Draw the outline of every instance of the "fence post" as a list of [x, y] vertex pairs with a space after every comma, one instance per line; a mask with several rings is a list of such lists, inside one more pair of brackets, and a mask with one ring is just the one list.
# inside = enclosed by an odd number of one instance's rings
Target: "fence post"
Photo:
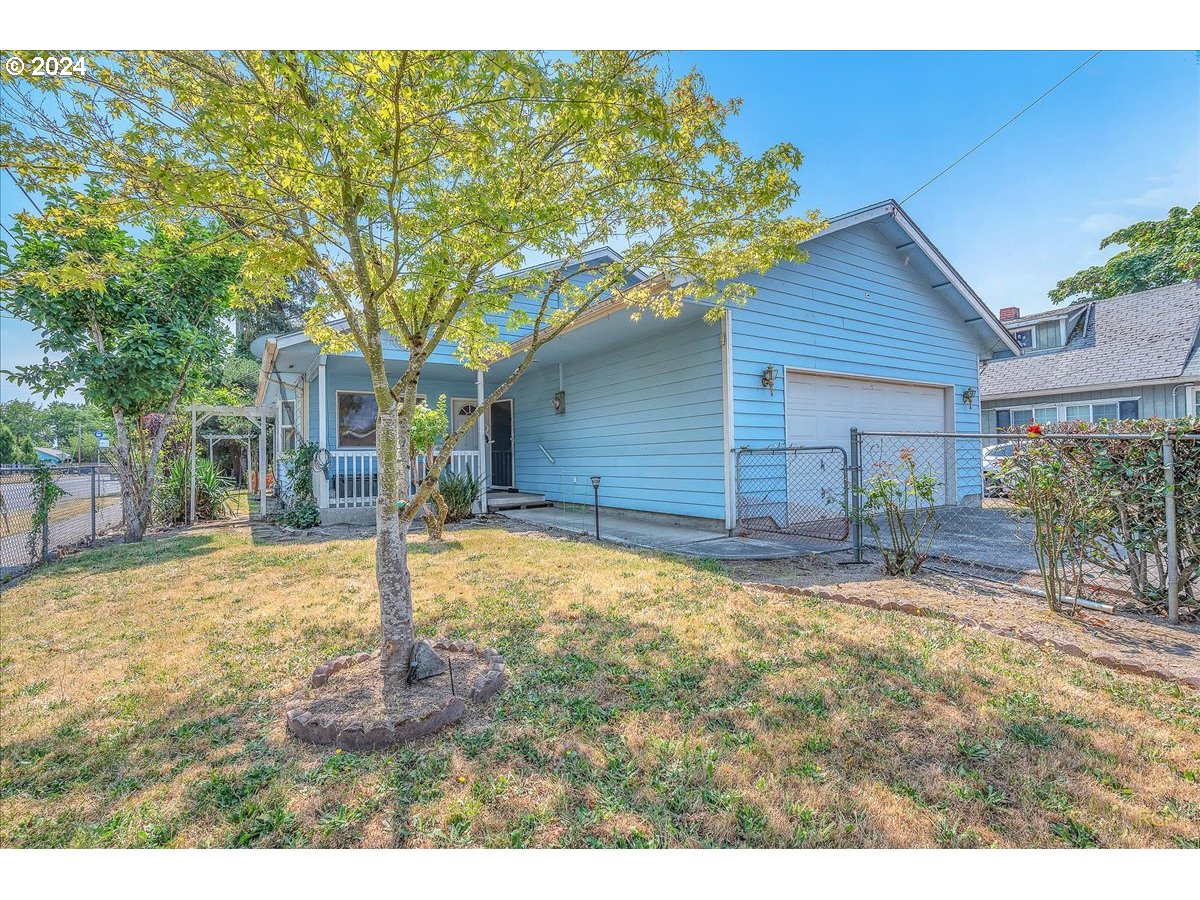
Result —
[[49, 563], [49, 510], [46, 516], [42, 523], [42, 559], [43, 563]]
[[95, 543], [96, 539], [97, 513], [97, 471], [96, 467], [91, 467], [91, 474], [90, 484], [91, 490], [91, 542]]
[[1179, 560], [1176, 527], [1176, 504], [1172, 436], [1169, 428], [1163, 437], [1163, 465], [1164, 469], [1167, 554], [1168, 608], [1168, 620], [1170, 624], [1178, 624]]
[[861, 498], [860, 494], [861, 480], [861, 433], [857, 427], [851, 427], [851, 524], [853, 531], [853, 563], [863, 563], [862, 545]]

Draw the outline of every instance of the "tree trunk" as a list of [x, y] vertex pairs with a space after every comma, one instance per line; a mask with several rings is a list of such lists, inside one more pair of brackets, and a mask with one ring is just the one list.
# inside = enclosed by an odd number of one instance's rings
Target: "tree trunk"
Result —
[[413, 639], [412, 591], [407, 559], [408, 517], [400, 517], [399, 504], [406, 498], [408, 447], [408, 436], [400, 426], [398, 405], [390, 396], [387, 405], [380, 404], [377, 445], [379, 469], [379, 494], [377, 504], [377, 538], [376, 565], [377, 583], [380, 600], [382, 641], [380, 661], [385, 707], [391, 710], [406, 687], [406, 680]]
[[153, 484], [152, 472], [148, 480], [145, 473], [138, 473], [131, 449], [129, 428], [123, 410], [113, 407], [117, 441], [116, 451], [118, 480], [121, 486], [121, 496], [125, 525], [124, 542], [129, 543], [141, 542], [149, 522], [150, 499], [149, 494]]
[[[435, 486], [430, 494], [429, 500], [426, 506], [424, 516], [430, 542], [440, 542], [443, 538], [443, 529], [448, 513], [448, 507], [440, 492], [439, 488]], [[429, 448], [426, 454], [427, 472], [432, 471], [434, 462], [433, 448]]]

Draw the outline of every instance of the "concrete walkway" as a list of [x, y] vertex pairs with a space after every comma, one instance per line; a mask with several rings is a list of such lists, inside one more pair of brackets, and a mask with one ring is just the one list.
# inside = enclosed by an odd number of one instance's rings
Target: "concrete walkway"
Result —
[[[765, 560], [786, 558], [806, 553], [804, 549], [781, 541], [726, 536], [723, 532], [669, 521], [629, 516], [602, 510], [600, 516], [600, 535], [602, 541], [702, 558], [725, 560]], [[566, 509], [559, 506], [528, 509], [507, 510], [501, 514], [513, 520], [545, 528], [554, 528], [592, 536], [595, 530], [594, 511]]]

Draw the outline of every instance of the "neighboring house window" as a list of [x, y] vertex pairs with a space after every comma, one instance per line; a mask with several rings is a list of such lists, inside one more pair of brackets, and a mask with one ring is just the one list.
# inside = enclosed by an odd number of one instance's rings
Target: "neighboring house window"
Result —
[[[337, 439], [337, 447], [350, 449], [355, 448], [375, 448], [378, 411], [377, 402], [372, 392], [354, 392], [338, 391], [336, 397]], [[427, 399], [425, 395], [418, 395], [418, 403], [426, 403]]]
[[1063, 344], [1061, 329], [1061, 323], [1058, 319], [1050, 322], [1040, 323], [1035, 327], [1036, 350], [1060, 348]]
[[1071, 404], [1061, 404], [1036, 407], [1016, 407], [996, 410], [996, 426], [998, 430], [1013, 427], [1019, 427], [1035, 422], [1040, 425], [1053, 424], [1060, 421], [1078, 421], [1098, 422], [1105, 419], [1137, 419], [1140, 413], [1140, 402], [1138, 398], [1129, 398]]
[[1063, 319], [1055, 319], [1044, 322], [1040, 322], [1033, 326], [1013, 331], [1012, 336], [1020, 348], [1024, 350], [1046, 350], [1062, 348], [1064, 344], [1063, 335]]

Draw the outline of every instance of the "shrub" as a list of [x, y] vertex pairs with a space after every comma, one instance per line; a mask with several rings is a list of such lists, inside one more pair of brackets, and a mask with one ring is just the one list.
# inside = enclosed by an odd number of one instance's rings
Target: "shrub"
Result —
[[[874, 464], [875, 471], [857, 491], [861, 502], [856, 518], [869, 528], [882, 555], [885, 575], [906, 576], [917, 573], [927, 557], [929, 547], [941, 526], [935, 517], [936, 495], [940, 483], [931, 472], [918, 472], [911, 448], [900, 450], [898, 463], [878, 462]], [[885, 541], [883, 535], [884, 528], [887, 533]]]
[[[186, 520], [190, 491], [190, 484], [188, 460], [187, 456], [177, 456], [160, 475], [154, 493], [154, 517], [157, 522], [168, 525], [181, 523]], [[196, 521], [226, 518], [229, 514], [235, 489], [233, 481], [220, 473], [210, 461], [203, 459], [196, 459]]]
[[446, 521], [455, 523], [471, 517], [473, 504], [480, 498], [484, 479], [475, 477], [468, 473], [457, 473], [443, 470], [439, 480], [439, 490], [447, 505]]
[[1002, 462], [1002, 476], [1014, 505], [1029, 514], [1033, 527], [1032, 544], [1044, 594], [1051, 610], [1055, 612], [1061, 611], [1065, 600], [1074, 601], [1082, 591], [1084, 562], [1097, 499], [1089, 489], [1083, 472], [1069, 454], [1062, 453], [1053, 441], [1035, 441], [1019, 445], [1012, 456]]
[[312, 528], [320, 524], [320, 513], [315, 501], [311, 498], [293, 500], [289, 505], [285, 506], [277, 518], [278, 523], [293, 528], [307, 529]]
[[315, 498], [313, 482], [314, 461], [320, 450], [317, 444], [306, 442], [282, 455], [281, 460], [284, 466], [284, 476], [281, 492], [282, 511], [277, 517], [278, 523], [295, 528], [308, 529], [320, 524], [320, 515]]
[[[1162, 612], [1167, 604], [1166, 491], [1162, 441], [1169, 431], [1179, 434], [1200, 432], [1200, 419], [1155, 420], [1075, 422], [1057, 424], [1054, 439], [1019, 441], [1018, 452], [1006, 463], [1004, 476], [1018, 508], [1041, 517], [1047, 564], [1070, 574], [1061, 584], [1081, 590], [1087, 570], [1118, 576], [1128, 582], [1131, 596], [1146, 609]], [[1179, 599], [1181, 608], [1198, 606], [1197, 587], [1200, 582], [1200, 440], [1173, 439]], [[1097, 440], [1086, 437], [1098, 434], [1146, 435], [1145, 439]]]

